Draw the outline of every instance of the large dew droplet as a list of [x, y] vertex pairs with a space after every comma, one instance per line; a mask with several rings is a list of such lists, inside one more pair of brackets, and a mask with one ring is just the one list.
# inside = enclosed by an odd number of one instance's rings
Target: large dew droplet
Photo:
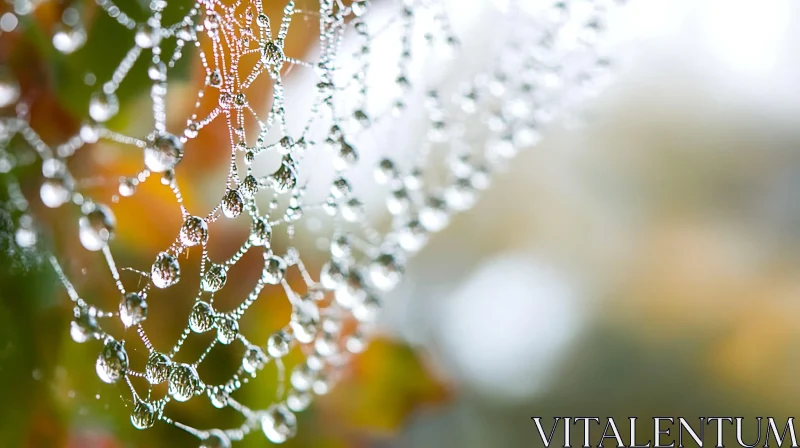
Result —
[[6, 107], [16, 103], [20, 96], [20, 87], [18, 81], [13, 76], [10, 70], [4, 67], [0, 68], [0, 108]]
[[242, 366], [245, 371], [252, 374], [263, 368], [263, 367], [267, 360], [266, 356], [260, 347], [252, 345], [247, 348], [242, 361]]
[[147, 139], [144, 151], [144, 162], [147, 169], [155, 173], [162, 173], [173, 169], [182, 159], [184, 152], [183, 144], [178, 137], [172, 134], [164, 132], [151, 134]]
[[103, 249], [111, 238], [112, 240], [116, 222], [114, 216], [109, 208], [100, 204], [91, 204], [87, 213], [79, 219], [79, 236], [82, 244], [87, 250], [96, 251]]
[[180, 230], [180, 239], [183, 245], [190, 247], [204, 244], [208, 239], [208, 225], [202, 218], [195, 216], [189, 216], [184, 222]]
[[217, 329], [217, 340], [221, 343], [227, 345], [232, 343], [237, 337], [239, 330], [238, 322], [233, 317], [226, 315], [221, 315], [216, 317], [215, 321], [215, 325]]
[[89, 105], [89, 116], [95, 121], [99, 123], [106, 122], [117, 114], [119, 110], [119, 101], [115, 94], [98, 91], [91, 95]]
[[145, 377], [148, 382], [153, 385], [162, 383], [168, 379], [172, 366], [172, 360], [165, 354], [153, 351], [149, 356], [145, 368]]
[[40, 189], [40, 196], [42, 201], [47, 207], [54, 208], [59, 207], [70, 200], [72, 187], [71, 183], [64, 177], [55, 177], [44, 181]]
[[146, 319], [147, 315], [147, 303], [144, 296], [139, 293], [134, 292], [126, 294], [121, 301], [119, 307], [119, 312], [120, 318], [124, 325], [128, 327], [137, 325]]
[[195, 368], [188, 364], [180, 364], [174, 366], [169, 374], [168, 385], [168, 391], [170, 396], [177, 401], [183, 402], [187, 401], [194, 396], [203, 392], [205, 386], [200, 379]]
[[262, 275], [262, 280], [269, 284], [279, 284], [284, 277], [286, 272], [287, 266], [285, 262], [282, 258], [275, 256], [270, 256], [265, 258], [265, 263]]
[[222, 201], [222, 210], [224, 215], [229, 218], [235, 218], [241, 214], [244, 209], [244, 201], [242, 196], [238, 189], [229, 189], [226, 193]]
[[249, 240], [255, 246], [263, 246], [269, 248], [271, 239], [272, 231], [268, 220], [263, 217], [259, 217], [252, 222]]
[[308, 302], [304, 301], [297, 304], [294, 308], [290, 321], [290, 327], [297, 341], [304, 344], [311, 343], [314, 339], [317, 333], [319, 321], [319, 308], [312, 302]]
[[189, 317], [189, 328], [196, 333], [202, 333], [208, 331], [213, 327], [215, 314], [213, 309], [210, 304], [202, 301], [197, 301], [193, 307]]
[[80, 308], [75, 318], [71, 323], [70, 330], [70, 334], [73, 340], [78, 343], [82, 343], [88, 341], [88, 340], [97, 338], [100, 330], [95, 317], [85, 308]]
[[215, 292], [220, 290], [225, 285], [227, 277], [227, 266], [222, 264], [211, 263], [202, 280], [202, 287], [205, 292]]
[[99, 377], [103, 382], [110, 383], [115, 383], [125, 374], [128, 368], [128, 357], [123, 345], [118, 341], [109, 338], [104, 346], [96, 361], [96, 371]]
[[213, 429], [208, 432], [208, 434], [202, 441], [199, 448], [231, 448], [231, 442], [228, 436], [221, 430], [217, 429]]
[[396, 254], [387, 252], [381, 254], [370, 264], [369, 271], [370, 280], [375, 287], [383, 291], [389, 291], [397, 285], [401, 278], [403, 271], [403, 264], [401, 258]]
[[155, 410], [152, 405], [145, 401], [139, 400], [134, 407], [130, 417], [132, 425], [136, 428], [141, 430], [149, 428], [153, 426], [156, 419]]
[[166, 252], [160, 252], [151, 268], [151, 278], [154, 285], [159, 288], [167, 288], [179, 282], [180, 278], [180, 267], [177, 259], [173, 256]]
[[287, 355], [290, 349], [291, 336], [282, 330], [272, 334], [268, 339], [267, 344], [267, 353], [274, 358], [280, 358]]
[[285, 442], [296, 435], [297, 429], [297, 424], [296, 417], [284, 404], [276, 404], [269, 407], [264, 413], [261, 418], [261, 427], [266, 437], [272, 442], [277, 444]]

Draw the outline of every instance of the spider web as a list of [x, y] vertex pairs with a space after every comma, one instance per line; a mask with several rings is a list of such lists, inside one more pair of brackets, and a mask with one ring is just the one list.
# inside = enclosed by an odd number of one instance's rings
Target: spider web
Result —
[[[37, 224], [13, 172], [41, 159], [43, 178], [38, 199], [49, 208], [79, 208], [79, 239], [83, 248], [103, 258], [118, 290], [119, 308], [110, 312], [87, 302], [71, 283], [56, 254], [48, 257], [75, 306], [70, 334], [76, 342], [99, 341], [102, 345], [95, 367], [103, 382], [126, 384], [131, 394], [131, 424], [143, 430], [161, 421], [187, 431], [208, 447], [226, 447], [256, 430], [276, 444], [297, 434], [296, 415], [308, 407], [314, 394], [326, 394], [352, 355], [363, 351], [386, 293], [400, 283], [407, 259], [425, 246], [430, 236], [446, 227], [453, 214], [470, 209], [492, 178], [521, 149], [535, 145], [544, 126], [592, 93], [607, 72], [608, 61], [597, 54], [596, 43], [610, 5], [600, 1], [551, 2], [546, 8], [532, 8], [525, 2], [500, 2], [497, 12], [507, 26], [467, 48], [493, 55], [491, 66], [441, 67], [462, 51], [444, 3], [432, 0], [303, 2], [303, 8], [289, 0], [279, 17], [269, 18], [259, 0], [199, 0], [177, 23], [163, 23], [164, 0], [152, 0], [148, 19], [137, 22], [110, 0], [97, 0], [97, 6], [133, 35], [129, 51], [90, 99], [87, 120], [76, 135], [57, 145], [46, 143], [29, 123], [28, 109], [13, 78], [0, 78], [0, 106], [16, 105], [16, 116], [0, 119], [0, 171], [4, 171], [11, 208], [20, 212], [15, 237], [18, 247], [31, 248], [37, 244]], [[183, 222], [172, 243], [154, 255], [151, 266], [120, 268], [114, 247], [117, 222], [111, 205], [134, 195], [143, 184], [159, 180], [173, 195]], [[204, 129], [222, 120], [227, 128], [229, 160], [224, 190], [210, 211], [190, 210], [184, 205], [179, 168], [192, 140], [203, 139]], [[113, 198], [93, 197], [85, 181], [74, 176], [67, 164], [79, 149], [100, 142], [110, 142], [141, 152], [143, 164], [140, 172], [120, 178]], [[192, 247], [201, 250], [196, 296], [182, 333], [172, 346], [156, 346], [145, 331], [152, 297], [190, 279], [184, 264]], [[134, 65], [145, 58], [149, 68], [152, 130], [137, 137], [113, 130], [105, 124], [121, 110], [117, 93]], [[188, 54], [201, 64], [206, 78], [181, 132], [169, 133], [166, 97], [175, 65]], [[241, 323], [248, 310], [270, 289], [281, 288], [292, 310], [287, 324], [264, 341], [249, 341]], [[242, 415], [240, 427], [201, 429], [169, 417], [172, 403], [202, 399]], [[240, 260], [255, 253], [260, 259], [260, 277], [232, 309], [214, 301]], [[251, 227], [239, 250], [225, 259], [211, 259], [208, 248], [211, 223], [236, 220]], [[241, 346], [241, 362], [227, 381], [210, 384], [201, 379], [198, 368], [215, 347]], [[235, 393], [273, 363], [279, 380], [272, 405], [254, 410], [234, 397]], [[318, 23], [316, 47], [307, 54], [290, 54], [287, 44], [298, 21]], [[63, 21], [74, 28], [53, 35], [57, 50], [70, 54], [86, 41], [86, 32], [66, 13]], [[186, 362], [182, 349], [186, 340], [203, 333], [216, 334], [199, 355]], [[386, 40], [396, 52], [388, 70], [373, 53]], [[413, 150], [400, 153], [390, 142], [413, 131], [421, 137], [408, 139]], [[297, 346], [305, 359], [287, 372], [282, 359]], [[33, 150], [34, 157], [13, 150], [12, 138], [19, 135]], [[304, 261], [313, 250], [327, 262], [312, 270]], [[130, 346], [141, 343], [147, 359], [135, 364]], [[17, 3], [19, 15], [35, 10], [35, 3]], [[266, 99], [254, 85], [265, 80], [270, 87]], [[298, 81], [288, 90], [284, 78], [290, 70]], [[287, 99], [290, 90], [305, 94], [295, 101]], [[136, 281], [123, 281], [125, 271], [134, 274]], [[111, 321], [124, 326], [122, 331], [111, 331]]]

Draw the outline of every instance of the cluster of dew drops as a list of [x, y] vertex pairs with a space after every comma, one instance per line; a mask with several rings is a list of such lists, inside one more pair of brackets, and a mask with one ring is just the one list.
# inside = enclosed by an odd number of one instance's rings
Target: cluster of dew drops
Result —
[[[455, 53], [460, 47], [442, 3], [425, 0], [395, 0], [396, 17], [384, 27], [397, 26], [401, 37], [401, 51], [397, 56], [394, 98], [388, 111], [369, 111], [368, 71], [374, 30], [369, 29], [370, 1], [319, 0], [319, 9], [301, 10], [288, 0], [279, 24], [273, 24], [258, 0], [238, 0], [228, 5], [216, 0], [198, 1], [177, 24], [161, 23], [166, 1], [152, 0], [148, 20], [137, 23], [110, 0], [97, 0], [98, 7], [132, 33], [131, 47], [109, 79], [102, 82], [90, 98], [87, 118], [75, 136], [57, 145], [47, 144], [28, 123], [28, 108], [20, 96], [19, 84], [5, 71], [0, 71], [0, 109], [14, 108], [15, 116], [0, 118], [0, 172], [5, 173], [10, 201], [22, 215], [17, 223], [16, 243], [27, 248], [37, 244], [36, 224], [14, 175], [14, 168], [41, 159], [43, 179], [38, 198], [47, 207], [75, 206], [80, 210], [78, 238], [84, 248], [104, 256], [121, 296], [117, 312], [102, 311], [83, 300], [53, 255], [49, 258], [75, 306], [70, 332], [75, 342], [102, 341], [95, 369], [103, 383], [127, 383], [133, 398], [131, 424], [143, 430], [162, 420], [196, 436], [204, 447], [226, 447], [259, 428], [272, 443], [282, 443], [297, 434], [296, 415], [308, 407], [314, 394], [327, 394], [343, 364], [365, 348], [367, 331], [373, 325], [385, 294], [401, 281], [407, 258], [425, 247], [430, 235], [445, 228], [454, 213], [471, 208], [494, 174], [522, 149], [537, 143], [542, 127], [577, 97], [576, 92], [590, 91], [608, 70], [608, 61], [598, 54], [595, 44], [610, 6], [601, 1], [556, 1], [536, 19], [509, 9], [510, 38], [498, 46], [494, 64], [454, 86], [432, 86], [408, 73], [414, 56], [414, 35], [422, 32], [426, 41]], [[125, 290], [109, 243], [115, 238], [116, 218], [108, 205], [83, 194], [66, 163], [78, 149], [104, 139], [141, 149], [144, 168], [136, 175], [120, 178], [114, 202], [136, 194], [137, 186], [155, 176], [173, 192], [184, 220], [172, 245], [156, 255], [150, 268], [137, 273], [148, 282], [138, 291]], [[424, 100], [424, 121], [428, 129], [411, 165], [403, 167], [388, 153], [374, 165], [375, 182], [386, 188], [385, 210], [392, 219], [388, 232], [372, 228], [347, 173], [361, 161], [356, 137], [403, 114], [415, 88]], [[175, 169], [181, 162], [187, 141], [202, 137], [202, 129], [214, 120], [225, 120], [230, 133], [230, 162], [225, 190], [216, 206], [205, 215], [194, 215], [184, 207]], [[193, 246], [202, 249], [200, 289], [183, 333], [171, 350], [156, 349], [141, 326], [148, 316], [148, 291], [170, 288], [181, 280], [180, 255]], [[195, 52], [207, 75], [194, 108], [199, 111], [206, 91], [218, 90], [218, 102], [206, 116], [190, 115], [180, 136], [166, 131], [168, 73], [187, 52]], [[123, 135], [103, 125], [121, 110], [116, 92], [137, 60], [148, 57], [153, 130], [142, 138]], [[298, 250], [291, 246], [279, 255], [272, 248], [272, 233], [282, 227], [292, 240], [296, 223], [316, 212], [334, 223], [322, 269], [315, 278], [304, 265]], [[293, 309], [288, 326], [272, 334], [264, 344], [250, 342], [239, 330], [240, 319], [266, 286], [282, 287]], [[231, 407], [244, 417], [244, 424], [234, 429], [197, 429], [168, 417], [168, 402], [184, 402], [205, 395], [216, 408]], [[214, 309], [213, 295], [225, 286], [228, 272], [250, 249], [263, 253], [263, 271], [254, 288], [233, 312]], [[282, 74], [290, 67], [315, 73], [314, 100], [305, 129], [293, 135], [288, 131]], [[252, 221], [248, 238], [230, 259], [211, 261], [207, 252], [210, 222], [247, 217]], [[246, 350], [236, 373], [224, 384], [208, 385], [200, 378], [196, 368], [215, 345], [243, 344]], [[319, 203], [305, 202], [306, 186], [297, 180], [304, 169], [304, 155], [318, 149], [333, 155], [334, 174], [326, 198]], [[280, 381], [275, 403], [263, 410], [250, 409], [230, 396], [272, 361], [278, 368]], [[319, 22], [318, 59], [312, 63], [286, 54], [285, 42], [298, 15]], [[67, 7], [51, 42], [59, 52], [70, 54], [86, 43], [87, 35], [77, 10]], [[120, 319], [124, 327], [133, 329], [150, 353], [142, 371], [129, 365], [125, 342], [105, 332], [99, 323], [106, 318]], [[194, 363], [175, 362], [175, 356], [190, 333], [216, 332], [216, 338]], [[271, 108], [264, 118], [251, 105], [248, 88], [263, 75], [272, 82]], [[257, 176], [253, 167], [260, 154], [278, 154], [279, 167], [267, 176]], [[302, 346], [306, 359], [284, 376], [282, 360], [296, 344]], [[432, 181], [432, 153], [445, 152], [444, 180]], [[307, 288], [301, 295], [285, 279], [287, 269], [297, 267]], [[18, 135], [33, 149], [33, 159], [10, 151], [11, 138]], [[559, 44], [560, 33], [570, 25], [580, 31], [568, 48]], [[574, 68], [561, 63], [565, 52], [581, 55], [583, 63]], [[151, 386], [145, 395], [133, 387], [130, 377], [143, 377]], [[167, 382], [168, 392], [162, 399], [151, 399], [152, 386]], [[15, 14], [28, 14], [36, 5], [18, 1]], [[345, 51], [345, 37], [358, 41], [356, 53]], [[267, 212], [260, 210], [256, 198], [270, 194]], [[199, 38], [211, 39], [212, 54], [203, 52]], [[432, 19], [435, 29], [417, 27], [419, 18]], [[252, 59], [253, 69], [242, 74], [239, 62]], [[165, 41], [175, 41], [173, 54], [161, 53]], [[572, 10], [588, 4], [589, 13], [579, 17]], [[357, 322], [356, 330], [344, 330], [347, 319]], [[482, 129], [483, 137], [476, 137], [470, 128]]]

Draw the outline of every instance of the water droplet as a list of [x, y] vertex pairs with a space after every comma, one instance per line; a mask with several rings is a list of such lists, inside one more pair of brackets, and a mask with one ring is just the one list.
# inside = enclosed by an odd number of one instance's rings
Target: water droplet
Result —
[[269, 440], [274, 443], [282, 443], [295, 436], [297, 431], [297, 425], [296, 416], [287, 408], [282, 404], [276, 404], [269, 407], [263, 414], [261, 418], [261, 426], [264, 433]]
[[293, 411], [297, 412], [301, 412], [308, 408], [311, 402], [312, 398], [311, 393], [294, 390], [291, 390], [288, 394], [286, 400], [287, 406]]
[[346, 259], [350, 257], [351, 253], [351, 244], [349, 239], [346, 235], [342, 234], [337, 236], [331, 241], [330, 248], [330, 252], [332, 257], [339, 259]]
[[449, 222], [450, 216], [447, 208], [447, 204], [445, 200], [437, 196], [431, 196], [427, 198], [424, 206], [419, 210], [419, 220], [425, 229], [430, 232], [436, 232], [442, 230]]
[[182, 402], [188, 401], [192, 396], [201, 394], [205, 387], [198, 375], [196, 370], [193, 366], [186, 364], [179, 364], [173, 366], [169, 375], [168, 382], [168, 391], [170, 396], [177, 401]]
[[167, 380], [171, 371], [172, 363], [171, 359], [167, 355], [154, 351], [149, 354], [145, 369], [145, 378], [151, 385], [159, 384]]
[[413, 219], [406, 224], [406, 225], [399, 229], [397, 236], [397, 241], [403, 249], [409, 252], [415, 252], [419, 250], [427, 244], [428, 238], [428, 233], [422, 225], [419, 220]]
[[476, 192], [469, 178], [459, 178], [445, 190], [444, 195], [446, 201], [449, 207], [457, 211], [463, 211], [472, 207], [477, 199]]
[[16, 103], [20, 96], [20, 87], [18, 81], [13, 76], [10, 70], [4, 67], [0, 69], [0, 108], [6, 107]]
[[352, 191], [351, 187], [349, 183], [346, 179], [342, 178], [338, 178], [333, 181], [331, 188], [331, 193], [332, 197], [339, 199], [343, 198], [349, 195]]
[[408, 191], [405, 187], [401, 187], [393, 190], [386, 199], [387, 208], [391, 214], [396, 215], [403, 213], [409, 209], [411, 202], [411, 198]]
[[355, 305], [352, 310], [354, 317], [360, 322], [372, 322], [376, 319], [381, 308], [381, 303], [379, 297], [373, 294], [367, 294], [365, 298]]
[[239, 330], [238, 322], [230, 316], [226, 315], [220, 315], [215, 318], [215, 325], [217, 329], [217, 340], [221, 343], [227, 345], [233, 342], [237, 337]]
[[242, 361], [242, 366], [245, 371], [252, 374], [263, 368], [263, 367], [267, 360], [266, 356], [260, 347], [252, 345], [247, 348]]
[[259, 217], [253, 221], [249, 238], [251, 243], [256, 246], [263, 246], [269, 248], [270, 246], [271, 236], [272, 232], [271, 227], [267, 219], [263, 217]]
[[126, 373], [128, 366], [128, 359], [127, 354], [122, 344], [118, 341], [109, 338], [106, 342], [96, 362], [96, 371], [98, 376], [102, 381], [110, 384], [116, 382]]
[[270, 356], [274, 358], [280, 358], [288, 354], [290, 349], [291, 338], [289, 334], [282, 330], [272, 334], [268, 339], [267, 344], [267, 351]]
[[167, 288], [179, 282], [180, 278], [180, 267], [177, 259], [173, 256], [166, 252], [160, 252], [151, 268], [151, 278], [154, 285], [159, 288]]
[[183, 144], [178, 137], [172, 134], [164, 132], [160, 132], [149, 135], [147, 139], [144, 151], [144, 163], [147, 169], [155, 173], [162, 173], [173, 169], [182, 159], [184, 152]]
[[226, 391], [223, 387], [219, 386], [215, 386], [210, 388], [208, 392], [210, 401], [213, 406], [220, 409], [227, 406], [228, 400], [228, 395]]
[[351, 10], [356, 17], [361, 17], [365, 13], [368, 8], [370, 3], [369, 0], [354, 0], [351, 5]]
[[281, 47], [274, 41], [268, 40], [262, 48], [261, 53], [261, 59], [264, 64], [268, 66], [279, 66], [284, 60], [285, 56], [283, 51]]
[[360, 272], [356, 269], [350, 269], [344, 277], [344, 281], [335, 291], [335, 301], [341, 306], [346, 309], [350, 309], [362, 300], [366, 293], [364, 286], [364, 280]]
[[286, 263], [282, 258], [275, 256], [271, 256], [267, 257], [265, 252], [265, 263], [262, 276], [263, 281], [269, 284], [279, 284], [284, 277], [287, 267]]
[[345, 343], [345, 346], [348, 352], [355, 354], [363, 352], [366, 347], [366, 340], [360, 330], [356, 330], [355, 332], [348, 337]]
[[353, 166], [358, 162], [359, 157], [358, 153], [354, 147], [342, 139], [339, 146], [339, 152], [333, 162], [334, 168], [339, 171], [344, 170]]
[[283, 159], [280, 167], [270, 176], [272, 189], [278, 193], [285, 193], [292, 189], [296, 186], [297, 176], [293, 160], [288, 156]]
[[86, 208], [89, 210], [79, 219], [79, 238], [83, 246], [90, 251], [97, 251], [103, 249], [109, 241], [113, 238], [116, 222], [114, 215], [109, 208], [101, 204], [92, 204]]
[[398, 284], [402, 276], [403, 270], [403, 263], [399, 256], [393, 253], [386, 252], [379, 255], [371, 264], [369, 270], [370, 280], [375, 287], [383, 291], [390, 291]]
[[245, 198], [253, 198], [258, 192], [258, 183], [256, 179], [253, 175], [247, 175], [243, 181], [241, 186], [239, 189]]
[[152, 405], [147, 402], [140, 400], [138, 400], [134, 407], [130, 417], [132, 425], [136, 428], [141, 430], [149, 428], [154, 425], [156, 418], [155, 411]]
[[312, 302], [308, 301], [304, 301], [295, 305], [289, 324], [296, 339], [300, 343], [306, 344], [312, 342], [317, 333], [319, 320], [319, 308]]
[[120, 195], [125, 197], [129, 197], [135, 194], [138, 181], [132, 178], [125, 178], [120, 180], [120, 183], [118, 189]]
[[117, 114], [119, 110], [119, 101], [115, 94], [111, 93], [110, 94], [100, 91], [91, 94], [89, 105], [89, 114], [92, 119], [97, 122], [103, 122], [107, 121]]
[[230, 219], [235, 218], [241, 214], [244, 209], [244, 201], [240, 192], [236, 189], [229, 189], [223, 198], [222, 205], [223, 214]]
[[134, 292], [126, 294], [119, 304], [119, 311], [120, 319], [126, 327], [137, 325], [146, 319], [148, 310], [147, 303], [144, 296], [139, 293]]
[[207, 271], [202, 280], [202, 287], [205, 292], [215, 292], [220, 290], [225, 284], [227, 277], [227, 265], [212, 263], [209, 266]]
[[202, 301], [197, 301], [193, 307], [189, 317], [189, 328], [196, 333], [202, 333], [208, 331], [213, 327], [215, 314], [213, 309], [210, 304]]
[[52, 39], [52, 43], [55, 49], [64, 54], [70, 54], [76, 51], [82, 47], [86, 41], [86, 33], [82, 26], [77, 26], [72, 28], [63, 28], [54, 33]]
[[320, 272], [320, 283], [325, 289], [334, 290], [344, 283], [344, 275], [346, 272], [341, 265], [331, 261], [324, 264]]
[[291, 374], [290, 379], [292, 386], [298, 391], [306, 391], [311, 388], [317, 375], [317, 371], [309, 367], [309, 365], [305, 362], [295, 366]]
[[99, 327], [95, 317], [84, 308], [80, 307], [77, 315], [71, 323], [70, 330], [70, 334], [73, 340], [79, 344], [98, 337]]
[[208, 225], [202, 218], [195, 216], [191, 216], [186, 219], [181, 227], [179, 235], [182, 244], [188, 247], [190, 247], [205, 243], [208, 238]]
[[153, 24], [149, 22], [139, 25], [135, 34], [135, 42], [137, 46], [147, 49], [156, 46], [160, 43], [161, 37], [160, 29], [156, 28]]
[[70, 200], [72, 189], [72, 182], [67, 180], [68, 178], [64, 176], [60, 176], [44, 180], [40, 189], [40, 196], [44, 205], [51, 208], [55, 208], [59, 207]]
[[223, 79], [219, 71], [219, 69], [215, 69], [209, 74], [208, 81], [209, 86], [217, 88], [222, 87]]
[[218, 429], [214, 429], [209, 431], [207, 436], [203, 440], [201, 443], [200, 448], [231, 448], [231, 442], [228, 436], [222, 431]]

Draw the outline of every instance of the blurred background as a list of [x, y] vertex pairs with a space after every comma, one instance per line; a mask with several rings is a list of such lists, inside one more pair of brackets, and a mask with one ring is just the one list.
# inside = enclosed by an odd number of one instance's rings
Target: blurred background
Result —
[[[800, 37], [800, 4], [787, 0], [630, 0], [609, 22], [609, 48], [619, 68], [614, 83], [586, 105], [589, 123], [581, 127], [553, 124], [540, 144], [520, 154], [470, 211], [458, 216], [409, 264], [405, 280], [387, 301], [379, 336], [353, 364], [340, 384], [299, 416], [299, 434], [287, 447], [521, 447], [541, 444], [530, 416], [579, 416], [792, 416], [800, 391], [796, 378], [800, 370], [800, 276]], [[131, 404], [127, 390], [98, 381], [93, 366], [98, 347], [73, 343], [68, 334], [71, 306], [48, 264], [16, 242], [9, 211], [0, 211], [0, 447], [196, 447], [197, 440], [163, 423], [138, 432], [128, 423]], [[30, 109], [33, 125], [54, 142], [75, 132], [92, 89], [82, 68], [91, 63], [95, 79], [107, 79], [128, 46], [113, 44], [121, 31], [87, 2], [83, 25], [89, 37], [81, 50], [68, 58], [47, 47], [65, 5], [40, 5], [33, 17], [17, 19], [11, 4], [0, 5], [0, 70], [13, 73], [26, 95], [37, 95]], [[167, 189], [154, 188], [115, 205], [119, 237], [128, 247], [120, 264], [135, 266], [173, 237], [181, 219], [174, 214], [138, 215], [137, 210], [175, 207]], [[68, 274], [91, 303], [114, 306], [113, 285], [101, 262], [80, 250], [73, 218], [49, 233], [49, 242], [69, 257]], [[181, 163], [193, 175], [183, 190], [189, 208], [216, 202], [224, 177], [211, 150]], [[135, 170], [139, 161], [119, 153], [109, 163], [93, 148], [73, 159], [76, 172]], [[254, 340], [260, 340], [285, 323], [289, 305], [269, 298], [248, 317], [259, 320]], [[456, 33], [486, 21], [484, 0], [458, 2]], [[204, 427], [222, 421], [237, 425], [236, 415], [209, 416], [210, 406], [182, 406], [177, 417]], [[247, 229], [212, 227], [213, 252], [234, 253]], [[186, 87], [173, 89], [169, 104], [193, 103], [199, 77], [195, 61], [185, 63]], [[165, 309], [151, 311], [156, 340], [174, 340], [180, 332]], [[140, 129], [136, 105], [122, 111], [112, 126]], [[245, 390], [267, 405], [275, 374], [266, 373], [264, 383]], [[196, 284], [183, 283], [175, 298], [187, 311]], [[36, 195], [39, 166], [16, 175]], [[287, 54], [305, 53], [313, 38], [294, 40]], [[135, 99], [144, 84], [131, 83], [121, 94]], [[38, 25], [16, 33], [17, 20], [36, 20]], [[263, 437], [250, 436], [240, 446], [268, 445]], [[464, 54], [491, 64], [491, 57], [465, 49]], [[240, 279], [258, 277], [258, 270], [243, 268]], [[229, 278], [231, 299], [244, 294]]]

